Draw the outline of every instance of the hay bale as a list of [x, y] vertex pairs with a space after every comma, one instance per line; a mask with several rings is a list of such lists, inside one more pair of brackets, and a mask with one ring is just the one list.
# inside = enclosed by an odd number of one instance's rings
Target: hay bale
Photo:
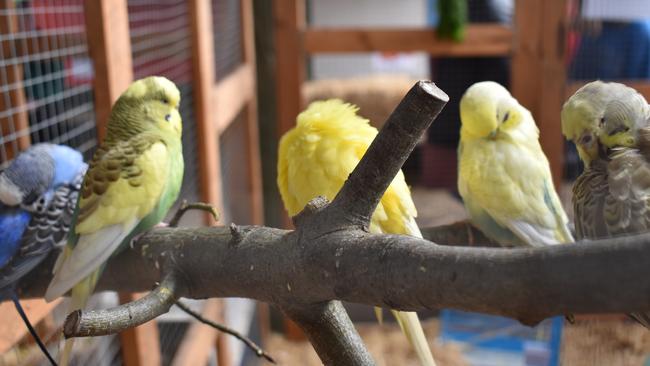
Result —
[[401, 75], [372, 75], [372, 76], [344, 79], [328, 79], [307, 81], [303, 86], [302, 92], [304, 98], [307, 103], [318, 100], [337, 98], [356, 105], [360, 108], [359, 112], [363, 117], [368, 118], [373, 126], [380, 128], [397, 105], [417, 80]]

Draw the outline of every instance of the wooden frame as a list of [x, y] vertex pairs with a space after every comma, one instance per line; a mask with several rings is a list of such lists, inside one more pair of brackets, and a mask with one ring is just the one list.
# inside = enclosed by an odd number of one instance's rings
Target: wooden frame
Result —
[[[412, 29], [350, 28], [323, 28], [307, 27], [305, 19], [305, 0], [278, 0], [273, 3], [275, 27], [276, 66], [277, 85], [277, 131], [279, 137], [294, 125], [295, 118], [304, 106], [300, 89], [305, 80], [305, 56], [324, 53], [375, 52], [405, 52], [420, 51], [435, 56], [462, 57], [499, 56], [511, 56], [511, 89], [514, 96], [532, 112], [540, 129], [540, 141], [550, 163], [556, 185], [560, 184], [563, 174], [564, 146], [559, 117], [559, 112], [563, 103], [582, 83], [566, 84], [565, 39], [568, 27], [567, 3], [573, 0], [552, 0], [543, 2], [519, 0], [515, 2], [514, 27], [510, 28], [495, 24], [471, 24], [467, 26], [465, 40], [461, 43], [437, 40], [433, 29], [427, 28]], [[629, 84], [650, 97], [650, 82], [630, 82]]]
[[[94, 90], [98, 143], [102, 141], [106, 133], [106, 126], [112, 105], [133, 80], [133, 69], [128, 14], [127, 0], [86, 0], [84, 5], [89, 48], [89, 52], [95, 66]], [[136, 328], [130, 329], [120, 334], [123, 361], [126, 366], [139, 366], [161, 364], [160, 352], [151, 352], [150, 349], [160, 349], [158, 328], [154, 320]], [[142, 294], [119, 294], [119, 299], [121, 303], [132, 301], [142, 296]]]
[[[241, 0], [243, 63], [231, 74], [216, 83], [212, 20], [212, 5], [210, 0], [189, 0], [189, 7], [192, 47], [194, 110], [197, 124], [201, 190], [201, 199], [214, 205], [222, 212], [222, 196], [219, 137], [240, 114], [244, 117], [245, 139], [244, 143], [247, 151], [248, 192], [250, 199], [251, 224], [263, 224], [261, 176], [257, 120], [256, 77], [252, 0]], [[95, 68], [94, 93], [98, 140], [105, 138], [105, 127], [112, 104], [133, 80], [133, 69], [127, 0], [85, 0], [84, 5], [89, 51]], [[226, 338], [211, 328], [194, 322], [179, 348], [179, 353], [173, 363], [177, 365], [205, 364], [213, 347], [217, 344], [219, 365], [229, 365], [233, 363], [225, 343]], [[124, 365], [153, 365], [161, 363], [160, 353], [151, 351], [160, 348], [156, 322], [149, 323], [121, 334]], [[21, 321], [11, 310], [1, 315], [1, 324], [15, 330], [0, 338], [0, 347], [6, 349], [25, 336]], [[46, 317], [58, 302], [47, 304], [40, 300], [29, 300], [24, 303], [31, 320], [37, 323]], [[223, 302], [217, 299], [205, 301], [203, 315], [214, 320], [223, 321]], [[0, 34], [17, 32], [17, 23], [14, 19], [0, 24]], [[7, 40], [0, 45], [4, 48], [27, 54], [32, 51]], [[12, 105], [25, 105], [24, 94], [19, 87], [11, 96]], [[9, 73], [13, 83], [19, 83], [22, 76], [22, 66], [13, 66]], [[22, 113], [12, 118], [19, 119], [17, 128], [24, 131], [28, 129], [27, 115]], [[29, 146], [29, 132], [19, 140], [19, 150]], [[120, 301], [130, 301], [141, 295], [135, 294], [120, 294]], [[11, 0], [0, 0], [3, 10], [14, 5]], [[52, 37], [44, 36], [36, 40], [38, 45]], [[214, 224], [211, 216], [205, 215], [206, 224]], [[0, 307], [14, 306], [8, 302]], [[71, 41], [79, 41], [73, 37]]]

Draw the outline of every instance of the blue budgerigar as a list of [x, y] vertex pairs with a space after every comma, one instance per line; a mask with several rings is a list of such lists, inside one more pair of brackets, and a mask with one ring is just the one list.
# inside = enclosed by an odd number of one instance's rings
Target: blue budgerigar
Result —
[[65, 243], [78, 197], [78, 193], [87, 167], [80, 153], [66, 146], [42, 143], [32, 146], [15, 158], [9, 167], [0, 173], [0, 300], [9, 298], [13, 300], [17, 310], [37, 342], [51, 363], [55, 363], [31, 326], [19, 302], [15, 287], [20, 279], [43, 261], [54, 248], [61, 246]]

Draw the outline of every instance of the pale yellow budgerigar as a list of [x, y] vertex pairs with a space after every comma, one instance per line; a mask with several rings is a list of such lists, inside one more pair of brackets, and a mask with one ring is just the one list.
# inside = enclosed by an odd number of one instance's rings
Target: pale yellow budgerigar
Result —
[[[330, 200], [334, 198], [358, 163], [377, 134], [377, 130], [369, 125], [369, 121], [356, 114], [357, 107], [337, 99], [313, 102], [297, 117], [297, 126], [285, 134], [280, 141], [277, 182], [286, 209], [291, 216], [298, 214], [310, 200], [318, 196], [324, 196]], [[376, 233], [402, 234], [423, 237], [415, 221], [417, 213], [402, 172], [400, 171], [386, 191], [372, 217], [369, 231]], [[415, 351], [422, 365], [435, 365], [435, 364], [416, 312], [392, 311]]]
[[573, 242], [566, 215], [554, 188], [548, 161], [538, 141], [539, 131], [529, 111], [519, 104], [504, 87], [495, 82], [487, 81], [474, 84], [464, 94], [460, 102], [461, 128], [458, 187], [472, 222], [489, 237], [501, 244], [516, 246], [537, 246]]

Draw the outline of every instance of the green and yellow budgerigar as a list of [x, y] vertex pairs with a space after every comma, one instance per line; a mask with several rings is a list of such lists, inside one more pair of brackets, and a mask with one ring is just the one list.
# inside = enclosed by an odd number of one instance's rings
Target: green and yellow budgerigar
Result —
[[539, 131], [529, 111], [518, 103], [503, 86], [490, 81], [476, 83], [467, 89], [460, 102], [461, 127], [459, 151], [459, 166], [458, 189], [471, 220], [487, 236], [503, 245], [514, 246], [538, 246], [574, 242], [568, 224], [568, 220], [554, 187], [548, 161], [538, 141]]
[[[182, 182], [184, 167], [181, 142], [182, 124], [179, 112], [180, 92], [172, 82], [165, 78], [153, 76], [133, 82], [114, 104], [108, 121], [106, 137], [95, 153], [85, 176], [75, 216], [75, 221], [66, 246], [55, 265], [54, 276], [46, 292], [45, 299], [51, 301], [71, 290], [71, 310], [82, 309], [93, 290], [107, 260], [127, 245], [132, 238], [148, 230], [161, 221], [177, 198]], [[68, 340], [60, 362], [66, 365], [72, 344]]]
[[[574, 142], [584, 164], [584, 170], [573, 185], [573, 201], [577, 239], [596, 239], [644, 232], [650, 230], [650, 153], [650, 109], [644, 97], [635, 90], [620, 83], [595, 81], [587, 84], [570, 97], [564, 105], [561, 115], [563, 132], [566, 138]], [[629, 315], [650, 329], [650, 313], [637, 313]]]
[[[357, 165], [377, 134], [377, 130], [369, 125], [369, 121], [356, 114], [358, 108], [337, 99], [313, 102], [297, 118], [297, 126], [285, 134], [280, 141], [277, 182], [286, 209], [291, 216], [298, 214], [310, 200], [320, 195], [332, 200], [341, 188], [349, 175]], [[376, 233], [403, 234], [422, 237], [415, 220], [416, 210], [402, 172], [400, 171], [386, 191], [372, 217], [369, 231]], [[406, 336], [413, 346], [422, 365], [436, 365], [416, 313], [412, 312], [392, 311]]]

